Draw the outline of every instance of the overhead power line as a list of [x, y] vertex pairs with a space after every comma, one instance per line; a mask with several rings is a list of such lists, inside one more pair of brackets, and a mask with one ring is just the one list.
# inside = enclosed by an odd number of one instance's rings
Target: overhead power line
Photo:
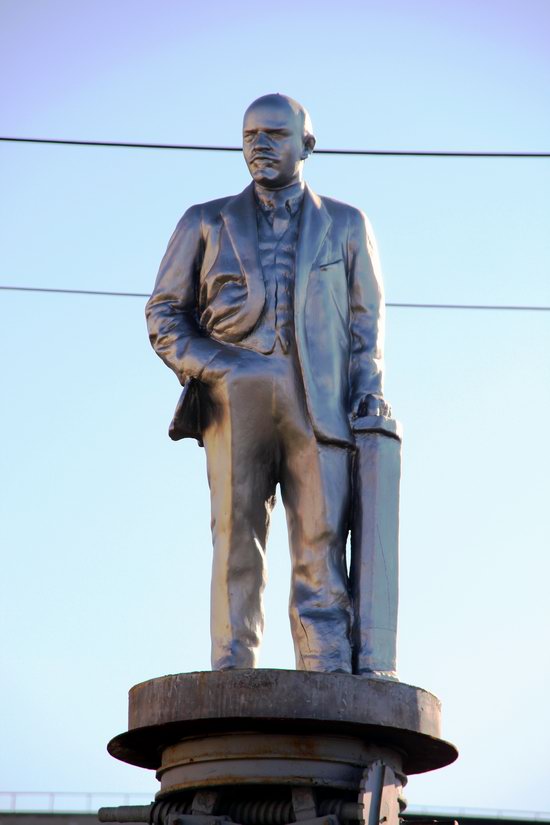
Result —
[[0, 290], [43, 293], [65, 294], [86, 295], [96, 296], [117, 297], [149, 298], [151, 294], [117, 291], [110, 291], [63, 288], [36, 287], [22, 286], [0, 285]]
[[550, 306], [536, 305], [515, 305], [483, 304], [450, 304], [420, 303], [386, 302], [386, 307], [413, 309], [471, 310], [511, 311], [550, 311]]
[[[515, 305], [481, 304], [420, 303], [402, 302], [386, 302], [386, 307], [394, 308], [415, 309], [472, 310], [509, 311], [550, 311], [550, 306], [538, 305]], [[120, 291], [89, 290], [81, 289], [37, 287], [0, 285], [0, 290], [41, 293], [68, 294], [91, 296], [147, 298], [151, 296], [147, 293], [140, 293]]]
[[[455, 158], [550, 158], [550, 152], [528, 152], [484, 151], [447, 151], [425, 150], [386, 150], [364, 149], [325, 149], [319, 148], [313, 153], [328, 155], [414, 157]], [[0, 136], [0, 141], [18, 143], [120, 148], [220, 152], [241, 152], [243, 148], [236, 146], [225, 146], [190, 144], [174, 144], [110, 141], [76, 140], [69, 139], [20, 137]]]

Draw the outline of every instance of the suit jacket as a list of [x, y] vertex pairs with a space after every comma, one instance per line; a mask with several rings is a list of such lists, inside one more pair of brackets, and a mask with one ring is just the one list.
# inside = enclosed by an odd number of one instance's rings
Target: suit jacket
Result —
[[[358, 210], [335, 200], [319, 196], [305, 186], [295, 264], [294, 313], [295, 336], [309, 415], [318, 439], [344, 445], [354, 445], [349, 418], [365, 395], [382, 392], [383, 293], [376, 245], [366, 217]], [[265, 301], [265, 287], [259, 258], [255, 196], [252, 183], [241, 194], [193, 206], [182, 217], [168, 245], [146, 312], [150, 340], [159, 357], [175, 372], [184, 388], [170, 432], [173, 438], [191, 436], [200, 439], [200, 419], [198, 403], [201, 373], [220, 350], [229, 345], [247, 346], [247, 338], [260, 319]]]

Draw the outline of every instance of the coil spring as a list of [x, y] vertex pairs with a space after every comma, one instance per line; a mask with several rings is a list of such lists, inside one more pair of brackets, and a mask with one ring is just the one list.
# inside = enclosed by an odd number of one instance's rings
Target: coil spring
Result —
[[[252, 799], [241, 801], [228, 801], [226, 806], [222, 805], [218, 814], [223, 813], [241, 825], [289, 825], [296, 821], [292, 804], [289, 799]], [[192, 797], [155, 802], [152, 806], [148, 825], [165, 825], [169, 816], [176, 814], [190, 814], [192, 809]], [[341, 799], [324, 799], [319, 804], [318, 812], [319, 816], [334, 815], [344, 822], [361, 820], [362, 806], [356, 803], [351, 802]]]
[[169, 815], [176, 814], [189, 814], [191, 811], [191, 799], [179, 799], [162, 801], [153, 803], [150, 814], [149, 821], [150, 825], [164, 825]]
[[338, 799], [325, 799], [321, 801], [318, 808], [318, 812], [320, 816], [331, 815], [336, 815], [342, 822], [358, 821], [362, 821], [363, 806], [358, 803], [348, 801], [345, 799], [340, 798]]
[[251, 800], [234, 802], [228, 806], [228, 814], [233, 820], [241, 825], [287, 825], [295, 820], [293, 809], [290, 800], [285, 800], [270, 799], [266, 800]]

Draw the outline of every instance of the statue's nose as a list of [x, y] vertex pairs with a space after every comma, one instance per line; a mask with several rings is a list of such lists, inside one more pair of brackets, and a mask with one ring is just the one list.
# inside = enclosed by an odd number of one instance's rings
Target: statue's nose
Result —
[[269, 136], [265, 133], [259, 132], [256, 139], [256, 146], [269, 146], [270, 144]]

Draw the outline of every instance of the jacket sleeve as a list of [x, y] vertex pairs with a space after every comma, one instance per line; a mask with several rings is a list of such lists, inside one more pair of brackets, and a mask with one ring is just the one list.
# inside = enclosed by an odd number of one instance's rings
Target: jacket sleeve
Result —
[[350, 322], [351, 344], [350, 374], [351, 412], [355, 414], [362, 399], [369, 394], [382, 396], [383, 388], [382, 374], [385, 307], [382, 280], [376, 243], [369, 223], [364, 214], [354, 209], [349, 221], [348, 248], [348, 284], [350, 299]]
[[200, 269], [203, 257], [204, 247], [200, 206], [193, 206], [183, 215], [170, 240], [161, 264], [153, 292], [145, 310], [150, 341], [157, 354], [176, 374], [183, 385], [188, 378], [199, 378], [204, 369], [223, 346], [204, 334], [198, 323], [198, 286]]

